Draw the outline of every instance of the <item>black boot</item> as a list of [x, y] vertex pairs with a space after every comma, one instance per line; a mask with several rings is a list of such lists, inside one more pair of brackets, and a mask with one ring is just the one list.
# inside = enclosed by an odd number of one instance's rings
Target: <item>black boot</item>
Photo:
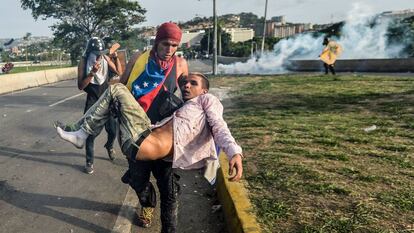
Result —
[[125, 184], [129, 184], [130, 182], [131, 177], [130, 170], [128, 169], [121, 178], [121, 181]]

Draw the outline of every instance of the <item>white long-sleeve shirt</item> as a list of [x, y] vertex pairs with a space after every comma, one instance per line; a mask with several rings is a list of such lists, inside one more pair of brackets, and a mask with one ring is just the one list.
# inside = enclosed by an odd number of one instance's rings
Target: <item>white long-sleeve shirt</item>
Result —
[[236, 154], [242, 154], [242, 149], [235, 141], [226, 123], [223, 118], [223, 107], [218, 98], [211, 94], [207, 93], [186, 101], [184, 105], [173, 114], [172, 118], [173, 122], [174, 144], [173, 168], [188, 169], [195, 169], [205, 167], [207, 160], [217, 160], [217, 155], [215, 145], [218, 145], [227, 155], [229, 159]]

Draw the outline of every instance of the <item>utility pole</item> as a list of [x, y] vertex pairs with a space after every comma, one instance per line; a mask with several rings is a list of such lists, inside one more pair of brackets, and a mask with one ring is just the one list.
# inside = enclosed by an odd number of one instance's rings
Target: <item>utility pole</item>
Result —
[[206, 29], [208, 30], [208, 34], [207, 47], [207, 54], [209, 57], [210, 52], [209, 54], [210, 44], [210, 28]]
[[28, 59], [28, 45], [29, 41], [28, 43], [30, 37], [32, 34], [28, 32], [23, 38], [23, 39], [25, 42], [25, 47], [26, 63], [26, 69], [28, 72], [28, 63], [27, 65]]
[[28, 48], [27, 50], [28, 46], [26, 43], [26, 49], [25, 53], [26, 61], [26, 71], [28, 71], [28, 50], [27, 52]]
[[263, 35], [261, 49], [261, 54], [263, 54], [264, 50], [265, 41], [266, 31], [266, 24], [267, 10], [268, 0], [266, 0], [265, 5], [264, 20]]
[[213, 42], [213, 75], [217, 75], [217, 23], [216, 6], [216, 0], [213, 0], [213, 15], [214, 25]]
[[218, 56], [221, 56], [222, 54], [222, 35], [221, 31], [222, 30], [218, 31], [218, 36], [217, 34], [218, 38]]

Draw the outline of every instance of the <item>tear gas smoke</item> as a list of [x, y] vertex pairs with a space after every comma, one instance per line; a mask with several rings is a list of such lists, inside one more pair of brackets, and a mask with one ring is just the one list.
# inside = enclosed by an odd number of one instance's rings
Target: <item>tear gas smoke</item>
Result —
[[[388, 45], [386, 36], [387, 30], [390, 20], [376, 17], [374, 13], [371, 12], [369, 7], [363, 4], [353, 4], [353, 8], [349, 13], [341, 30], [341, 38], [331, 38], [339, 43], [343, 48], [343, 52], [340, 58], [341, 59], [396, 58], [404, 47], [404, 44], [392, 45]], [[318, 38], [306, 33], [294, 37], [281, 40], [274, 47], [272, 52], [266, 52], [258, 59], [254, 57], [243, 63], [239, 62], [227, 65], [220, 64], [218, 68], [220, 73], [243, 74], [247, 73], [256, 74], [265, 74], [282, 73], [287, 72], [284, 66], [290, 60], [316, 60], [321, 52], [323, 48], [322, 42], [325, 35], [320, 35]]]

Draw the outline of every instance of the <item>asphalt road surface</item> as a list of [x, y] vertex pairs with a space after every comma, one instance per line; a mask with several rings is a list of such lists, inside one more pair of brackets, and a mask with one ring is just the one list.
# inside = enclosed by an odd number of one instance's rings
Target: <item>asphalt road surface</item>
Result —
[[[79, 150], [59, 139], [52, 125], [53, 121], [58, 119], [68, 121], [73, 121], [81, 116], [86, 95], [78, 90], [74, 79], [50, 85], [4, 95], [0, 96], [0, 188], [0, 232], [109, 232], [112, 228], [124, 199], [128, 186], [120, 182], [120, 177], [126, 166], [126, 160], [119, 155], [114, 164], [109, 160], [103, 147], [96, 145], [95, 172], [92, 176], [83, 172], [85, 161], [84, 150]], [[107, 133], [102, 133], [99, 137], [96, 144], [102, 146]], [[119, 152], [119, 147], [115, 148]]]
[[191, 72], [211, 73], [212, 73], [212, 60], [208, 59], [210, 60], [204, 59], [206, 60], [188, 60], [188, 65], [190, 73]]

